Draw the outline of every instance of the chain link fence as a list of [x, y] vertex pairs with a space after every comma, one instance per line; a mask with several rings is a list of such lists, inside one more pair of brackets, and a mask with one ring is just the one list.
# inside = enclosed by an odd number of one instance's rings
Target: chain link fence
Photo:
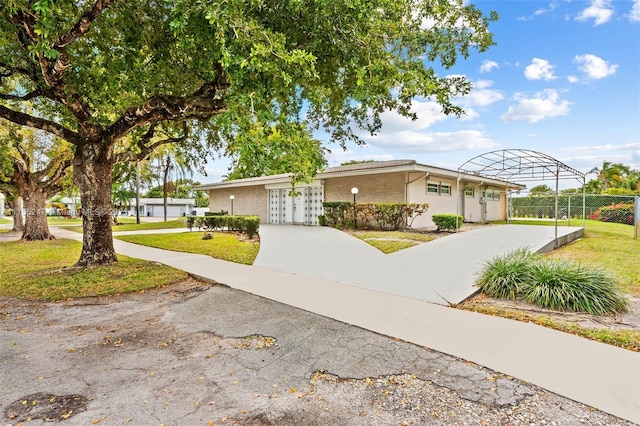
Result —
[[[638, 228], [638, 218], [640, 207], [640, 197], [632, 196], [593, 194], [559, 194], [557, 200], [557, 220], [566, 220], [571, 225], [581, 226], [583, 219], [625, 224], [635, 227], [635, 238], [637, 238]], [[509, 198], [509, 217], [515, 219], [555, 219], [556, 213], [556, 199], [554, 195], [545, 195], [520, 193]]]

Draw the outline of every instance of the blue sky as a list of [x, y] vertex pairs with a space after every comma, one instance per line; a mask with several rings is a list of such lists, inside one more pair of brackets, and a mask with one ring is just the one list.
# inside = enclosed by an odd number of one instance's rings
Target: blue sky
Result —
[[[326, 144], [332, 151], [327, 158], [331, 167], [350, 160], [367, 160], [414, 159], [422, 163], [454, 169], [473, 157], [490, 151], [516, 148], [536, 150], [552, 156], [572, 167], [586, 173], [604, 161], [621, 162], [640, 170], [640, 0], [557, 0], [553, 1], [521, 0], [479, 0], [472, 2], [487, 14], [492, 10], [497, 11], [501, 19], [490, 27], [497, 44], [482, 54], [475, 52], [466, 60], [461, 60], [450, 70], [439, 70], [440, 75], [464, 74], [475, 86], [470, 95], [457, 99], [457, 103], [466, 109], [467, 115], [462, 119], [441, 115], [439, 105], [427, 100], [416, 100], [413, 106], [419, 117], [414, 123], [393, 113], [384, 114], [383, 129], [375, 138], [363, 135], [368, 145], [364, 147], [349, 146], [345, 152], [336, 144]], [[208, 177], [198, 178], [203, 182], [219, 181], [226, 172], [227, 163], [223, 160], [208, 165]]]

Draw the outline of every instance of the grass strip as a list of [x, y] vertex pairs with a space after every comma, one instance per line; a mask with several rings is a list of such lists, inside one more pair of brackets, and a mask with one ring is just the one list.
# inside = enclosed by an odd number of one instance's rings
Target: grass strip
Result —
[[164, 265], [118, 255], [119, 261], [113, 265], [85, 268], [77, 268], [71, 267], [79, 257], [82, 245], [74, 240], [58, 239], [50, 241], [22, 242], [20, 241], [0, 243], [0, 262], [3, 266], [3, 272], [0, 278], [0, 296], [32, 300], [58, 301], [86, 297], [112, 295], [146, 290], [176, 283], [189, 277], [185, 272]]
[[151, 234], [127, 235], [117, 236], [118, 239], [129, 242], [168, 250], [206, 255], [218, 259], [243, 264], [251, 265], [257, 256], [259, 249], [259, 243], [251, 241], [240, 241], [233, 233], [219, 232], [211, 232], [212, 239], [206, 240], [202, 240], [203, 232], [185, 232], [187, 233], [165, 234]]

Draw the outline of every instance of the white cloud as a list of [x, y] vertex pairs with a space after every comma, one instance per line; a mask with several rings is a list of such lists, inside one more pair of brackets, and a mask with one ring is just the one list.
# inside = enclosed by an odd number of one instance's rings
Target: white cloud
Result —
[[414, 121], [398, 114], [396, 111], [388, 111], [381, 114], [381, 119], [383, 124], [382, 131], [387, 132], [394, 132], [402, 130], [413, 130], [417, 131], [426, 129], [436, 123], [446, 120], [448, 116], [442, 112], [442, 106], [436, 102], [430, 101], [414, 101], [412, 103], [412, 111], [416, 113], [418, 119]]
[[532, 63], [525, 68], [525, 77], [529, 80], [552, 80], [557, 78], [553, 73], [553, 67], [547, 60], [538, 58], [533, 58]]
[[368, 143], [373, 147], [416, 154], [417, 153], [428, 153], [439, 152], [462, 151], [492, 148], [499, 145], [479, 130], [463, 130], [454, 132], [426, 132], [404, 131], [396, 132], [391, 134], [385, 133], [368, 139]]
[[584, 55], [577, 55], [574, 59], [575, 62], [579, 64], [579, 68], [589, 79], [601, 79], [614, 74], [619, 66], [617, 65], [611, 65], [606, 61], [599, 57], [591, 54], [586, 54]]
[[556, 9], [558, 5], [556, 2], [551, 2], [553, 3], [550, 3], [548, 8], [546, 9], [542, 8], [538, 9], [534, 12], [534, 15], [541, 15], [552, 11]]
[[557, 91], [552, 89], [548, 89], [537, 94], [532, 98], [527, 98], [520, 94], [516, 95], [517, 104], [509, 107], [508, 111], [501, 117], [501, 121], [526, 121], [532, 123], [540, 121], [544, 119], [568, 114], [569, 108], [572, 103], [566, 100], [561, 100]]
[[594, 26], [597, 26], [606, 23], [610, 20], [613, 15], [613, 9], [610, 8], [611, 4], [610, 0], [591, 0], [591, 5], [582, 11], [574, 20], [581, 21], [586, 21], [590, 19], [594, 19]]
[[484, 73], [491, 72], [494, 68], [499, 68], [499, 64], [497, 62], [488, 60], [484, 60], [482, 64], [479, 69], [480, 73]]
[[633, 5], [629, 14], [629, 20], [633, 22], [640, 22], [640, 0], [633, 0]]
[[[473, 88], [470, 93], [464, 96], [456, 98], [456, 101], [466, 109], [474, 106], [483, 107], [490, 105], [503, 99], [504, 95], [499, 91], [490, 89], [494, 82], [490, 80], [479, 80], [473, 84]], [[467, 109], [467, 115], [471, 115], [470, 111]]]
[[579, 82], [580, 81], [578, 77], [571, 75], [567, 77], [568, 82], [574, 84]]

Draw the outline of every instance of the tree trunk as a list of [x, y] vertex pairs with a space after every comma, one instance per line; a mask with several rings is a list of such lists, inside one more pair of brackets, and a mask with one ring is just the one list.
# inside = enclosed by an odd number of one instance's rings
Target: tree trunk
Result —
[[164, 165], [163, 178], [163, 194], [164, 202], [163, 200], [164, 220], [166, 223], [167, 219], [167, 203], [168, 181], [168, 176], [170, 168], [170, 157], [167, 157], [167, 161], [165, 167]]
[[88, 143], [77, 147], [74, 156], [73, 181], [79, 189], [82, 207], [83, 225], [83, 245], [81, 254], [76, 266], [106, 265], [118, 261], [113, 243], [111, 223], [111, 196], [114, 144], [103, 143]]
[[24, 232], [24, 218], [22, 213], [23, 207], [23, 200], [21, 196], [17, 196], [12, 203], [13, 227], [11, 232]]
[[47, 193], [36, 189], [34, 190], [28, 190], [23, 193], [24, 197], [26, 216], [24, 231], [22, 237], [22, 241], [32, 241], [51, 240], [56, 238], [50, 232], [48, 226], [46, 212]]

